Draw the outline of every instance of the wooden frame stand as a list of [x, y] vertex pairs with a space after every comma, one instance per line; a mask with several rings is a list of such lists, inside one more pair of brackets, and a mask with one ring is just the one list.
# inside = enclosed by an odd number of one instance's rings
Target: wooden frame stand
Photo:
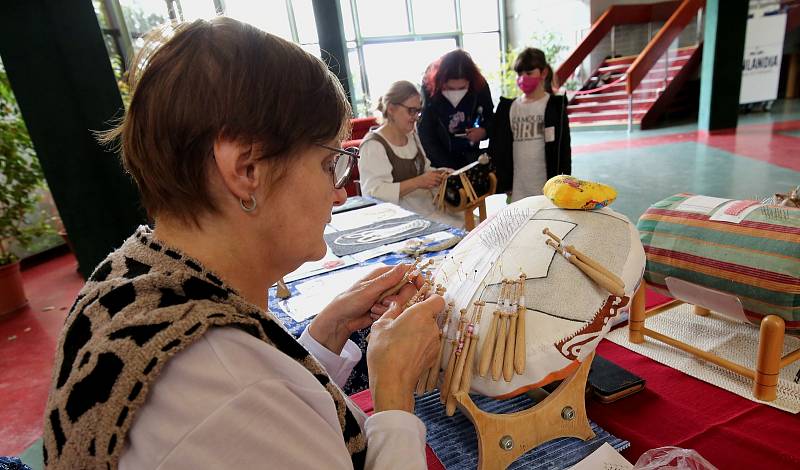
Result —
[[479, 208], [479, 222], [484, 221], [487, 217], [487, 213], [485, 199], [489, 196], [495, 194], [497, 184], [497, 180], [494, 173], [489, 173], [490, 188], [483, 196], [478, 197], [473, 188], [466, 175], [461, 173], [462, 187], [459, 191], [461, 204], [457, 207], [453, 208], [454, 212], [463, 211], [466, 231], [470, 231], [475, 228], [474, 208]]
[[[765, 401], [774, 401], [777, 395], [777, 385], [781, 369], [800, 359], [800, 349], [794, 351], [782, 356], [785, 331], [785, 322], [780, 316], [768, 315], [761, 320], [756, 366], [756, 370], [748, 368], [645, 327], [645, 319], [651, 317], [684, 302], [677, 300], [649, 311], [645, 311], [645, 294], [646, 282], [642, 280], [640, 287], [634, 296], [629, 318], [629, 341], [640, 345], [648, 337], [661, 341], [731, 371], [754, 380], [753, 393], [755, 398]], [[694, 305], [695, 315], [708, 316], [710, 311], [702, 306]]]
[[556, 390], [539, 403], [527, 410], [508, 414], [495, 414], [482, 411], [476, 406], [467, 393], [459, 392], [454, 395], [458, 403], [458, 407], [475, 426], [478, 439], [479, 457], [478, 470], [503, 470], [523, 454], [545, 442], [560, 437], [574, 437], [587, 440], [596, 436], [591, 429], [586, 413], [585, 402], [586, 384], [594, 352], [573, 373], [562, 382]]

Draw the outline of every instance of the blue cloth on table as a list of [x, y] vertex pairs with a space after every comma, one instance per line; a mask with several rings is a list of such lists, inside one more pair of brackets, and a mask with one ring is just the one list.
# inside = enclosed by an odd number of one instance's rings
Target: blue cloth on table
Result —
[[[364, 353], [360, 362], [355, 366], [351, 375], [343, 388], [344, 392], [350, 395], [369, 388], [368, 373], [366, 360], [367, 336], [371, 328], [366, 328], [352, 334], [350, 338]], [[271, 288], [268, 292], [268, 308], [286, 327], [295, 337], [299, 337], [313, 319], [312, 317], [300, 322], [295, 321], [279, 305], [279, 300], [276, 295], [276, 289]], [[341, 269], [336, 272], [355, 268], [359, 266], [367, 266], [373, 264], [395, 265], [405, 262], [409, 263], [413, 261], [411, 257], [404, 254], [391, 253], [365, 261], [360, 264]], [[313, 279], [322, 278], [331, 273], [324, 273], [288, 283], [287, 286], [293, 296], [300, 295], [295, 286], [300, 283]], [[463, 236], [467, 233], [462, 230], [450, 227], [447, 231], [455, 235]], [[423, 258], [446, 254], [450, 250], [444, 250], [439, 252], [422, 254]]]
[[0, 456], [0, 470], [32, 470], [29, 466], [23, 463], [19, 458], [15, 457], [6, 457]]
[[[416, 397], [415, 414], [423, 421], [427, 429], [426, 441], [446, 469], [477, 469], [478, 457], [477, 434], [473, 425], [459, 410], [450, 418], [445, 413], [445, 407], [441, 404], [438, 390]], [[618, 451], [628, 448], [630, 443], [614, 436], [590, 421], [595, 437], [587, 441], [569, 437], [554, 439], [544, 443], [523, 455], [510, 465], [508, 469], [558, 469], [569, 468], [593, 452], [606, 441]], [[470, 397], [481, 410], [494, 413], [508, 413], [525, 410], [535, 404], [526, 394], [505, 400], [497, 400], [472, 393]]]

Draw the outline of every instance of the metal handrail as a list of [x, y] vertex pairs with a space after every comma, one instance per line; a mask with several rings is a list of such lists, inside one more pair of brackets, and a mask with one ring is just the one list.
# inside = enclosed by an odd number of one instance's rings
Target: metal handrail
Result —
[[668, 79], [669, 55], [669, 48], [672, 43], [705, 5], [705, 0], [684, 0], [634, 61], [629, 68], [627, 75], [626, 92], [628, 96], [628, 105], [627, 122], [628, 132], [631, 132], [633, 124], [633, 93], [638, 86], [651, 70], [654, 65], [664, 56], [664, 88], [666, 89]]
[[580, 90], [572, 93], [574, 95], [585, 95], [597, 93], [605, 90], [626, 80], [627, 78], [627, 70], [621, 77], [614, 81], [608, 84], [589, 90]]
[[613, 5], [600, 16], [584, 39], [576, 47], [558, 68], [555, 73], [559, 83], [564, 83], [574, 72], [578, 66], [596, 47], [615, 25], [646, 23], [666, 19], [673, 13], [680, 3], [676, 0], [651, 4], [629, 5]]
[[626, 86], [626, 90], [630, 96], [653, 66], [669, 48], [670, 44], [679, 36], [692, 19], [696, 17], [697, 13], [705, 4], [705, 0], [684, 0], [681, 4], [658, 32], [634, 61], [628, 70], [628, 80]]

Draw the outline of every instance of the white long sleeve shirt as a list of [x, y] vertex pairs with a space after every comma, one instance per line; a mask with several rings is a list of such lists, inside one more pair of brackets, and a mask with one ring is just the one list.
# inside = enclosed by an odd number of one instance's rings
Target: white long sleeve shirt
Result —
[[[376, 140], [370, 140], [363, 143], [359, 150], [360, 156], [358, 164], [360, 184], [363, 194], [381, 200], [399, 205], [426, 218], [434, 220], [453, 226], [460, 227], [464, 224], [463, 218], [438, 211], [434, 208], [433, 199], [436, 191], [432, 189], [417, 189], [400, 198], [400, 182], [393, 182], [392, 172], [393, 168], [386, 151], [382, 144]], [[425, 164], [423, 171], [428, 172], [432, 169], [430, 160], [425, 156], [416, 133], [412, 132], [407, 135], [407, 143], [403, 146], [397, 146], [389, 143], [384, 134], [379, 131], [376, 132], [387, 141], [398, 158], [410, 160], [414, 159], [418, 150], [423, 152]]]
[[[119, 464], [120, 469], [276, 468], [307, 469], [352, 469], [352, 464], [343, 440], [334, 402], [330, 395], [306, 368], [275, 348], [236, 328], [215, 328], [167, 362], [134, 419]], [[426, 469], [425, 446], [425, 426], [415, 415], [402, 411], [383, 411], [368, 418], [350, 401], [349, 406], [364, 430], [368, 443], [366, 469]], [[299, 340], [320, 362], [338, 385], [342, 386], [363, 354], [349, 339], [340, 355], [336, 355], [315, 341], [306, 328]]]

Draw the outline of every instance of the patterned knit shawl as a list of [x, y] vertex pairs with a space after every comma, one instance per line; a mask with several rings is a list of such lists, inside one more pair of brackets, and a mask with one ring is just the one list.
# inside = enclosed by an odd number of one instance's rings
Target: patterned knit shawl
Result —
[[44, 458], [46, 466], [53, 469], [116, 468], [125, 439], [137, 410], [145, 401], [150, 387], [170, 357], [190, 345], [212, 327], [236, 327], [278, 349], [305, 367], [331, 395], [335, 403], [344, 441], [356, 468], [363, 468], [366, 454], [366, 440], [355, 417], [347, 407], [345, 396], [319, 364], [272, 315], [249, 303], [196, 261], [157, 242], [148, 227], [140, 227], [135, 234], [98, 266], [80, 293], [68, 316], [58, 344], [52, 383], [44, 418]]

